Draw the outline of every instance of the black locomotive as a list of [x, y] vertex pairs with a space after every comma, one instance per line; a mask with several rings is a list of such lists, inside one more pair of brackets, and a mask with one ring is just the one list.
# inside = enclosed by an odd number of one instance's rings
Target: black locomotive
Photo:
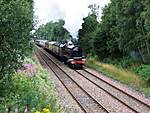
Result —
[[86, 60], [84, 55], [83, 54], [82, 50], [79, 45], [75, 45], [71, 42], [65, 43], [60, 43], [52, 41], [48, 42], [50, 41], [40, 40], [36, 40], [36, 44], [39, 46], [43, 47], [43, 48], [48, 50], [55, 55], [61, 59], [61, 61], [62, 61], [66, 64], [71, 65], [69, 66], [76, 68], [74, 67], [79, 67], [81, 68], [84, 64]]

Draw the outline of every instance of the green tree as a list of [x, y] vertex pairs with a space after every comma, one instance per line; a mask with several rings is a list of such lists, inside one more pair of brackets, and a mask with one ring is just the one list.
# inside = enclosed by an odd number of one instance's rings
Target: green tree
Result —
[[[144, 25], [147, 19], [145, 18], [147, 18], [144, 12], [146, 11], [147, 12], [148, 10], [147, 5], [150, 5], [150, 4], [147, 0], [135, 1], [137, 0], [132, 0], [128, 1], [126, 0], [124, 1], [117, 1], [117, 6], [119, 6], [115, 9], [117, 9], [117, 27], [119, 35], [119, 37], [117, 38], [119, 45], [119, 49], [125, 52], [126, 53], [128, 53], [132, 51], [135, 51], [139, 53], [141, 57], [143, 62], [147, 62], [145, 58], [145, 56], [150, 56], [149, 51], [149, 39], [146, 34], [147, 34], [148, 31], [145, 29], [145, 25]], [[119, 8], [122, 7], [122, 9]]]
[[146, 0], [144, 0], [140, 1], [140, 2], [142, 9], [142, 10], [139, 15], [139, 16], [136, 21], [136, 27], [138, 32], [136, 36], [136, 42], [138, 43], [137, 48], [138, 46], [138, 50], [141, 55], [143, 62], [147, 62], [150, 61], [150, 26], [149, 28], [150, 24], [150, 11], [149, 4], [150, 6], [150, 1]]
[[42, 25], [38, 28], [34, 34], [37, 38], [38, 39], [43, 39], [56, 41], [60, 41], [64, 40], [69, 39], [71, 35], [70, 35], [69, 31], [65, 28], [63, 27], [65, 23], [65, 21], [61, 19], [57, 22], [53, 22], [53, 21], [46, 23], [48, 24]]
[[27, 49], [30, 45], [29, 41], [31, 40], [30, 33], [33, 27], [33, 1], [31, 0], [10, 0], [8, 1], [4, 0], [0, 0], [0, 7], [1, 5], [0, 12], [0, 82], [6, 74], [10, 75], [13, 71], [13, 70], [18, 68], [22, 62], [23, 59], [26, 51]]
[[79, 35], [78, 33], [79, 37], [79, 42], [81, 46], [86, 53], [94, 52], [93, 43], [96, 32], [97, 26], [98, 24], [96, 15], [92, 14], [89, 15], [85, 18], [83, 18], [84, 23], [82, 25], [82, 29], [79, 30]]
[[[149, 0], [143, 0], [139, 1], [135, 0], [110, 0], [112, 1], [108, 5], [103, 8], [103, 13], [97, 32], [98, 30], [94, 43], [96, 52], [97, 54], [98, 52], [100, 57], [104, 56], [103, 58], [108, 56], [109, 57], [113, 58], [120, 57], [124, 55], [128, 56], [130, 52], [135, 52], [140, 55], [136, 56], [141, 58], [144, 63], [148, 62], [150, 57], [150, 40], [149, 36], [150, 28], [149, 29], [150, 21], [149, 23], [150, 17], [149, 18], [150, 12], [149, 8], [150, 4]], [[101, 47], [101, 45], [105, 45], [102, 50], [105, 50], [106, 55], [100, 55], [99, 51], [97, 48]], [[99, 41], [99, 45], [97, 42], [95, 41]]]
[[101, 30], [99, 30], [96, 35], [96, 38], [95, 38], [93, 43], [96, 55], [99, 55], [97, 56], [101, 59], [107, 58], [109, 55], [109, 51], [107, 49], [107, 41], [108, 37], [106, 32]]
[[[117, 24], [116, 15], [116, 9], [115, 0], [114, 0], [110, 3], [112, 4], [109, 4], [103, 8], [103, 13], [101, 14], [103, 14], [101, 18], [100, 24], [99, 24], [95, 40], [94, 41], [94, 47], [97, 54], [101, 59], [108, 57], [114, 58], [119, 57], [122, 55], [121, 51], [119, 50], [117, 41], [118, 33], [116, 28]], [[99, 43], [96, 42], [98, 41]]]

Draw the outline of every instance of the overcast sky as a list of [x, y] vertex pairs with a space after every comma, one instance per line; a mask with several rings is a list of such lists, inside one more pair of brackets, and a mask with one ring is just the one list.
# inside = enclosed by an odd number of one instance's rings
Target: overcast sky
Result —
[[[83, 24], [83, 17], [86, 17], [88, 14], [90, 10], [88, 8], [89, 5], [92, 4], [96, 3], [96, 4], [100, 5], [100, 9], [106, 5], [111, 1], [109, 0], [34, 0], [35, 15], [38, 17], [39, 24], [44, 24], [50, 21], [60, 19], [64, 19], [66, 23], [64, 27], [68, 29], [72, 36], [73, 34], [74, 38], [77, 34], [77, 32], [81, 27], [82, 22]], [[101, 15], [101, 9], [100, 11], [100, 17]]]

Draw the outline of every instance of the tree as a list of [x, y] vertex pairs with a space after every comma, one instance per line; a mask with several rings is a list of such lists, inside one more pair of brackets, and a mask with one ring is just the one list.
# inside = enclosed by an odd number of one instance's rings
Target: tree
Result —
[[[135, 51], [139, 53], [141, 57], [143, 62], [147, 62], [145, 58], [145, 56], [150, 56], [149, 51], [149, 42], [150, 44], [148, 37], [146, 36], [147, 32], [147, 31], [145, 28], [145, 19], [147, 18], [146, 16], [144, 17], [145, 14], [143, 13], [147, 10], [146, 6], [150, 4], [147, 0], [145, 1], [145, 0], [138, 1], [134, 0], [129, 1], [125, 0], [126, 1], [117, 1], [118, 4], [119, 2], [117, 9], [117, 17], [118, 15], [117, 22], [117, 27], [119, 34], [118, 41], [119, 45], [119, 49], [120, 49], [125, 52], [128, 53], [132, 51]], [[145, 6], [146, 1], [147, 1], [147, 4]], [[120, 8], [120, 7], [122, 7], [121, 11]]]
[[[103, 13], [101, 14], [103, 14], [101, 18], [100, 24], [99, 24], [95, 40], [94, 41], [94, 47], [97, 54], [101, 59], [103, 59], [107, 57], [113, 58], [120, 57], [122, 54], [118, 47], [118, 44], [116, 38], [117, 40], [118, 34], [116, 27], [117, 26], [116, 13], [116, 9], [115, 0], [114, 0], [110, 3], [112, 4], [109, 4], [103, 8]], [[99, 43], [96, 42], [98, 41]]]
[[[101, 47], [101, 45], [105, 45], [103, 50], [105, 50], [105, 52], [109, 52], [109, 57], [113, 58], [120, 57], [124, 55], [128, 55], [132, 52], [136, 52], [138, 54], [138, 58], [140, 55], [143, 62], [148, 62], [148, 58], [150, 58], [150, 43], [149, 32], [150, 30], [148, 26], [150, 25], [149, 22], [150, 19], [149, 14], [150, 14], [149, 7], [150, 3], [149, 0], [143, 0], [139, 1], [135, 0], [111, 0], [111, 3], [104, 7], [103, 10], [103, 14], [97, 31], [98, 31], [94, 42], [95, 44], [94, 45], [99, 47], [95, 48], [97, 52], [95, 53], [99, 53], [97, 48]], [[97, 45], [97, 44], [96, 40], [100, 40], [99, 45]], [[100, 57], [104, 56], [104, 57], [108, 56], [98, 54]], [[105, 38], [104, 41], [102, 41], [102, 38]]]
[[95, 38], [93, 43], [96, 55], [99, 55], [97, 56], [101, 59], [107, 58], [109, 55], [109, 51], [107, 49], [107, 40], [108, 36], [107, 38], [107, 33], [104, 31], [101, 30], [97, 32], [96, 37], [97, 38]]
[[85, 18], [83, 18], [84, 23], [82, 25], [82, 29], [79, 30], [79, 35], [78, 33], [79, 37], [79, 42], [81, 46], [86, 53], [94, 52], [93, 45], [93, 40], [95, 36], [95, 34], [97, 27], [98, 23], [96, 17], [96, 15], [92, 14], [89, 15]]
[[4, 0], [0, 0], [0, 6], [2, 6], [0, 9], [0, 51], [0, 81], [1, 81], [7, 73], [9, 75], [20, 66], [24, 57], [26, 51], [30, 44], [29, 41], [31, 40], [30, 33], [33, 27], [33, 1], [31, 0], [10, 0], [8, 1]]
[[89, 5], [88, 8], [90, 8], [91, 12], [91, 14], [96, 15], [97, 18], [99, 15], [99, 5], [93, 4]]
[[150, 26], [149, 28], [150, 24], [150, 7], [149, 9], [150, 2], [147, 0], [143, 0], [139, 3], [141, 3], [142, 11], [140, 12], [140, 16], [138, 17], [136, 21], [136, 25], [138, 33], [136, 36], [137, 39], [136, 40], [138, 44], [138, 46], [137, 44], [138, 50], [142, 58], [143, 62], [147, 62], [149, 61], [150, 63]]
[[60, 41], [72, 38], [69, 36], [71, 36], [69, 32], [66, 28], [63, 27], [65, 23], [65, 21], [61, 19], [59, 20], [57, 21], [59, 22], [55, 22], [51, 21], [44, 25], [42, 25], [38, 28], [34, 34], [37, 38], [38, 39], [43, 39], [56, 41]]

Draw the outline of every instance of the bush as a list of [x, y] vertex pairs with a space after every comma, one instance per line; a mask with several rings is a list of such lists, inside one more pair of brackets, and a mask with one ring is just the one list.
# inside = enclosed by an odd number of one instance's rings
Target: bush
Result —
[[15, 73], [12, 78], [12, 84], [11, 82], [10, 87], [7, 88], [7, 92], [5, 92], [5, 95], [0, 97], [0, 113], [5, 113], [6, 108], [10, 108], [8, 109], [12, 112], [14, 112], [17, 107], [19, 111], [19, 113], [24, 113], [25, 108], [28, 107], [30, 113], [34, 113], [39, 110], [39, 111], [43, 109], [43, 108], [47, 108], [53, 113], [58, 113], [58, 109], [59, 111], [60, 109], [57, 103], [56, 97], [56, 93], [55, 93], [53, 84], [48, 76], [48, 72], [45, 70], [39, 65], [35, 64], [35, 62], [34, 61], [30, 59], [26, 59], [25, 62], [30, 63], [32, 63], [32, 65], [36, 66], [36, 72], [31, 76], [27, 75], [29, 74], [23, 71]]
[[134, 71], [139, 74], [144, 81], [149, 85], [150, 85], [150, 65], [144, 65], [144, 64], [140, 66]]

